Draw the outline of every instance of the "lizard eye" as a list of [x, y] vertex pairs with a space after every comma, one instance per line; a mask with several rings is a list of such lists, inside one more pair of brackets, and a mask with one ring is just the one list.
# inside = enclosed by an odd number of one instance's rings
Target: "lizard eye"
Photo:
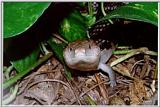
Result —
[[71, 47], [69, 47], [69, 54], [72, 59], [75, 55], [75, 52], [73, 48]]
[[69, 51], [73, 51], [73, 48], [69, 47]]
[[91, 49], [91, 45], [89, 43], [89, 49]]

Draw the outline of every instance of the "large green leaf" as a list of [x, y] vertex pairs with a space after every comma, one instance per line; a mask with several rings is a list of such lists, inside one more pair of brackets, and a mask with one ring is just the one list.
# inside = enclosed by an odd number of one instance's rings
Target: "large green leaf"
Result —
[[122, 6], [113, 11], [114, 12], [109, 13], [104, 17], [97, 22], [102, 21], [107, 19], [116, 18], [121, 18], [134, 20], [141, 21], [153, 24], [154, 25], [158, 26], [158, 3], [156, 2], [132, 2], [134, 3], [130, 3], [124, 6]]
[[4, 38], [7, 38], [15, 36], [25, 31], [30, 27], [31, 27], [33, 23], [35, 23], [37, 19], [41, 16], [44, 11], [49, 5], [51, 3], [47, 2], [38, 2], [40, 3], [36, 2], [4, 2], [4, 13], [3, 11], [4, 15]]
[[18, 72], [24, 72], [25, 71], [35, 63], [38, 59], [39, 54], [40, 50], [39, 48], [34, 50], [32, 50], [34, 51], [27, 56], [21, 59], [17, 60], [11, 61], [11, 63]]
[[75, 10], [70, 14], [69, 13], [68, 17], [64, 18], [65, 19], [61, 22], [59, 31], [62, 36], [68, 41], [70, 42], [74, 41], [78, 39], [82, 39], [87, 37], [87, 25], [85, 24], [85, 20], [86, 20], [80, 13], [80, 12]]

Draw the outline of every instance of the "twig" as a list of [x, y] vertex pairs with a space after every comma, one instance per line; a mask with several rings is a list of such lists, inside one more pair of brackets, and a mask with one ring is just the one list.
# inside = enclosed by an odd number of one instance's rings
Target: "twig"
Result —
[[[75, 97], [80, 105], [81, 105], [81, 102], [78, 97], [76, 93], [73, 91]], [[65, 74], [64, 76], [69, 84], [72, 90], [74, 90], [72, 85], [68, 79], [67, 78]], [[78, 87], [77, 89], [79, 90]], [[62, 74], [63, 74], [63, 73], [62, 72]]]
[[64, 82], [60, 80], [50, 79], [44, 79], [46, 80], [42, 80], [31, 83], [27, 88], [28, 89], [34, 85], [42, 82], [57, 82], [62, 84], [68, 87], [69, 88], [71, 87]]
[[79, 100], [77, 95], [74, 91], [74, 89], [70, 82], [67, 80], [70, 86], [73, 91], [74, 95], [76, 98], [79, 104], [82, 105], [80, 100]]
[[[138, 60], [140, 61], [135, 62], [131, 69], [131, 73], [132, 72], [135, 66], [139, 63], [145, 61], [143, 60]], [[135, 72], [134, 73], [133, 71], [132, 76], [134, 76]]]
[[149, 57], [150, 56], [146, 55], [144, 57], [144, 63], [142, 69], [140, 73], [140, 76], [138, 77], [142, 78], [146, 76], [148, 71], [148, 74], [150, 72], [149, 67]]
[[60, 38], [60, 35], [53, 33], [53, 37], [54, 36], [64, 42], [64, 43], [68, 44], [68, 41], [64, 40], [61, 36]]
[[[108, 102], [108, 90], [107, 92], [106, 88], [104, 84], [103, 84], [99, 85], [99, 86], [101, 94], [106, 101]], [[96, 78], [98, 84], [102, 81], [99, 75], [98, 74], [97, 72], [95, 75], [95, 79]]]
[[[79, 99], [85, 95], [87, 93], [98, 86], [104, 83], [107, 84], [108, 83], [105, 83], [107, 81], [104, 81], [100, 82], [100, 83], [93, 86], [89, 89], [80, 95], [78, 99]], [[74, 100], [71, 104], [72, 104], [78, 100]]]

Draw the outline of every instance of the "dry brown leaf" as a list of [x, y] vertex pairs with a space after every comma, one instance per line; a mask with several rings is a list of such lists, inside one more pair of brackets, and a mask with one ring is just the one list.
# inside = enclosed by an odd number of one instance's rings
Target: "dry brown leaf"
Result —
[[128, 68], [125, 66], [121, 64], [117, 64], [116, 66], [118, 70], [119, 69], [118, 71], [122, 71], [120, 72], [124, 75], [132, 76], [131, 75]]
[[110, 102], [111, 105], [125, 105], [125, 102], [124, 101], [121, 97], [117, 96], [113, 96], [115, 97], [111, 97], [109, 102]]
[[144, 83], [142, 80], [134, 80], [134, 82], [130, 84], [129, 85], [129, 90], [130, 94], [131, 104], [140, 104], [147, 98], [147, 94]]

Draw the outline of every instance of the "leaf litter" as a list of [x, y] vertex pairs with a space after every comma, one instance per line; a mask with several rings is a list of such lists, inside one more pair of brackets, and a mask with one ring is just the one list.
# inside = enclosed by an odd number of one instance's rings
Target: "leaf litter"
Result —
[[[157, 77], [155, 78], [156, 67], [157, 61], [148, 55], [141, 56], [143, 55], [136, 55], [112, 67], [116, 74], [117, 86], [113, 87], [114, 88], [110, 87], [108, 75], [105, 75], [99, 72], [94, 74], [88, 74], [84, 76], [79, 75], [74, 71], [72, 76], [72, 80], [67, 80], [62, 64], [53, 56], [52, 58], [38, 69], [30, 74], [19, 82], [19, 90], [16, 99], [10, 104], [17, 105], [138, 105], [148, 104], [151, 105], [155, 105], [158, 99], [157, 96], [158, 85], [157, 81]], [[119, 55], [113, 55], [110, 59], [108, 63], [110, 63], [114, 60], [122, 56], [123, 55], [117, 56]], [[133, 77], [137, 79], [130, 78], [125, 75], [128, 75]], [[120, 72], [123, 72], [123, 75]], [[140, 57], [139, 59], [136, 57]]]

